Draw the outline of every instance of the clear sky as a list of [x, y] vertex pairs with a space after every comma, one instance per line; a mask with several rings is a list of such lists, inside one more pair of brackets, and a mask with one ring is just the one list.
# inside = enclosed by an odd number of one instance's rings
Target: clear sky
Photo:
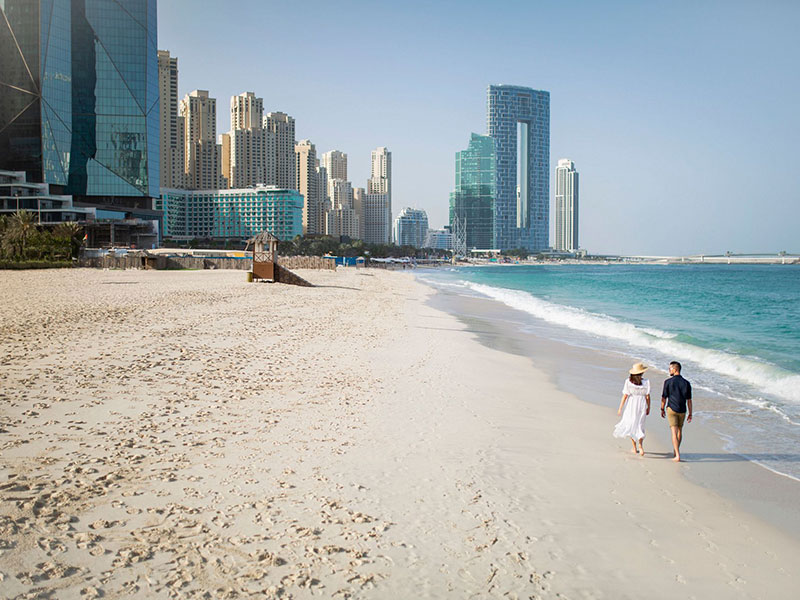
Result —
[[297, 139], [310, 138], [320, 154], [336, 148], [348, 153], [348, 174], [354, 186], [366, 187], [372, 148], [386, 145], [393, 153], [393, 208], [395, 215], [406, 205], [426, 209], [432, 228], [446, 224], [448, 201], [454, 178], [454, 152], [466, 148], [471, 132], [486, 133], [486, 86], [500, 83], [526, 86], [551, 92], [551, 203], [554, 190], [553, 170], [559, 158], [573, 159], [580, 174], [580, 245], [595, 253], [657, 254], [800, 251], [800, 1], [571, 1], [567, 2], [371, 1], [159, 0], [159, 46], [179, 58], [179, 95], [205, 88], [218, 100], [218, 134], [229, 130], [229, 97], [248, 90], [264, 98], [265, 111], [284, 111], [296, 118]]

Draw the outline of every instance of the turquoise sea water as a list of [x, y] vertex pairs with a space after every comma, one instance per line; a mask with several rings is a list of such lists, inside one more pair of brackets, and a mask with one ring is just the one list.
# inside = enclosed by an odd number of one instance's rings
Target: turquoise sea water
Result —
[[524, 313], [536, 332], [569, 343], [640, 358], [657, 365], [665, 365], [672, 359], [680, 360], [698, 392], [707, 396], [704, 405], [706, 422], [722, 437], [729, 450], [747, 455], [772, 470], [800, 479], [800, 267], [788, 265], [536, 265], [522, 266], [467, 267], [426, 273], [420, 277], [429, 283], [456, 293], [487, 297]]

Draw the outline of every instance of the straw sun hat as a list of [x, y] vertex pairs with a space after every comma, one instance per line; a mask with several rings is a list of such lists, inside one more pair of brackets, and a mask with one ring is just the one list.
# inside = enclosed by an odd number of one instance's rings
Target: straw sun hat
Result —
[[633, 365], [629, 372], [630, 374], [635, 375], [639, 375], [644, 373], [648, 368], [644, 363], [639, 362]]

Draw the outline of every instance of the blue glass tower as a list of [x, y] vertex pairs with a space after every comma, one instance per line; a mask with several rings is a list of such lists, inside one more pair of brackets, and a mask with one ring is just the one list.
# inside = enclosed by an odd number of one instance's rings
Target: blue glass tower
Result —
[[502, 250], [522, 248], [535, 252], [547, 249], [549, 245], [549, 170], [550, 138], [550, 92], [509, 85], [490, 85], [488, 89], [487, 117], [488, 133], [495, 141], [496, 162], [495, 233], [496, 247]]
[[26, 171], [29, 181], [50, 183], [57, 192], [72, 194], [77, 202], [150, 210], [153, 198], [159, 196], [159, 110], [156, 0], [5, 0], [0, 3], [0, 169]]
[[496, 249], [495, 226], [495, 201], [496, 167], [495, 145], [492, 137], [473, 133], [467, 149], [456, 153], [455, 172], [455, 188], [450, 197], [450, 225], [454, 230], [458, 219], [464, 229], [466, 249]]

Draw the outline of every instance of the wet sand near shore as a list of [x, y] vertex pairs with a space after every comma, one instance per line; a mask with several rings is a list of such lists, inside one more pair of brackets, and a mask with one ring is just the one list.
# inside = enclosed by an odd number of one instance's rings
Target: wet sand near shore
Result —
[[[499, 305], [491, 300], [440, 292], [431, 298], [430, 304], [455, 316], [486, 346], [528, 358], [539, 368], [546, 372], [557, 386], [584, 401], [607, 408], [603, 421], [596, 426], [610, 430], [620, 417], [616, 415], [625, 374], [636, 356], [624, 356], [616, 352], [602, 352], [541, 337], [526, 327], [529, 317], [511, 308]], [[768, 457], [764, 457], [766, 468], [753, 463], [745, 457], [725, 449], [723, 441], [704, 423], [705, 401], [703, 390], [695, 390], [695, 417], [693, 423], [686, 425], [680, 472], [688, 481], [716, 492], [762, 520], [800, 540], [800, 482], [769, 470]], [[652, 385], [652, 410], [646, 421], [647, 431], [646, 445], [650, 460], [670, 460], [673, 456], [669, 426], [659, 415], [661, 383], [668, 377], [666, 369], [653, 366], [646, 374]], [[627, 440], [617, 440], [611, 442], [627, 453], [630, 444]]]
[[667, 463], [622, 455], [600, 423], [609, 411], [563, 392], [527, 357], [485, 347], [456, 318], [427, 304], [433, 292], [404, 273], [348, 269], [335, 272], [299, 272], [319, 288], [245, 283], [242, 272], [62, 271], [0, 273], [0, 350], [0, 596], [7, 598], [442, 598], [592, 598], [677, 597], [791, 598], [798, 586], [794, 564], [800, 543], [713, 493], [689, 482]]

